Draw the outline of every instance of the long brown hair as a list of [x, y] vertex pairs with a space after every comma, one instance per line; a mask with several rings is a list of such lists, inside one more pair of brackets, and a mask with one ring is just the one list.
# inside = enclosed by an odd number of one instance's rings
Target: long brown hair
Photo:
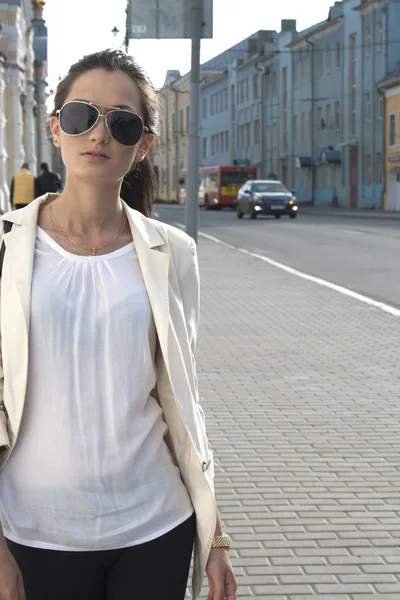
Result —
[[[56, 111], [61, 109], [74, 83], [79, 76], [92, 70], [100, 68], [111, 72], [120, 71], [128, 75], [138, 86], [141, 94], [143, 117], [145, 124], [153, 134], [158, 135], [158, 100], [156, 92], [146, 73], [135, 61], [132, 57], [119, 50], [106, 50], [85, 56], [80, 60], [71, 66], [66, 77], [59, 82], [55, 96], [52, 116], [56, 116]], [[144, 160], [133, 165], [131, 171], [125, 176], [121, 190], [121, 196], [129, 206], [139, 211], [146, 216], [153, 217], [153, 204], [156, 193], [157, 184], [154, 163], [154, 152], [152, 148], [146, 155]]]

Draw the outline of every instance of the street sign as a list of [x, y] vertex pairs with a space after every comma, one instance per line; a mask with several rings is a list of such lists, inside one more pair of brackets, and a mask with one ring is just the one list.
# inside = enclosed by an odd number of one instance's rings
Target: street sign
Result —
[[[191, 21], [192, 7], [194, 0], [130, 0], [130, 5], [128, 11], [128, 34], [130, 39], [191, 39]], [[202, 38], [212, 38], [213, 30], [213, 0], [203, 0], [203, 17]]]

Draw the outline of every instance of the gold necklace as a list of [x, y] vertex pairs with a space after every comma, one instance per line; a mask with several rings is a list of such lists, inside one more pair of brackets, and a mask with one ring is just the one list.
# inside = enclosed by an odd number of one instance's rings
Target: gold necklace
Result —
[[114, 242], [121, 234], [126, 224], [127, 218], [125, 212], [124, 216], [124, 220], [122, 226], [114, 238], [102, 245], [98, 247], [92, 248], [88, 248], [81, 245], [75, 241], [70, 238], [62, 229], [59, 225], [55, 217], [52, 206], [50, 208], [53, 224], [58, 233], [62, 235], [74, 250], [76, 253], [76, 247], [83, 249], [87, 252], [91, 252], [91, 256], [96, 256], [96, 252], [108, 246]]

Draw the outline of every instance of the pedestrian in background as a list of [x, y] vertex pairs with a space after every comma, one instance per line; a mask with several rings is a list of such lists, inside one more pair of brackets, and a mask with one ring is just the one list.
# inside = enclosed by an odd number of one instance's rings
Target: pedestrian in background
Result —
[[37, 179], [39, 194], [40, 195], [47, 193], [55, 193], [60, 191], [62, 187], [61, 181], [58, 175], [50, 171], [47, 163], [45, 162], [40, 164], [41, 174]]
[[[55, 145], [61, 149], [67, 172], [63, 193], [44, 195], [20, 212], [4, 214], [3, 220], [14, 225], [6, 235], [2, 290], [1, 332], [3, 353], [4, 395], [0, 413], [0, 518], [4, 535], [0, 534], [0, 600], [184, 600], [193, 548], [193, 599], [199, 598], [205, 570], [209, 580], [209, 600], [236, 600], [236, 583], [228, 553], [230, 538], [223, 533], [214, 493], [212, 452], [209, 448], [203, 411], [199, 399], [194, 355], [198, 328], [199, 278], [195, 241], [178, 229], [152, 219], [155, 190], [153, 143], [158, 131], [158, 104], [156, 91], [141, 68], [120, 50], [110, 50], [83, 57], [59, 84], [50, 126]], [[123, 194], [132, 193], [127, 204], [120, 197], [124, 177], [130, 181]]]
[[20, 171], [13, 177], [10, 188], [10, 201], [12, 206], [16, 209], [23, 208], [33, 201], [37, 197], [40, 195], [38, 186], [34, 176], [29, 169], [28, 163], [23, 163]]

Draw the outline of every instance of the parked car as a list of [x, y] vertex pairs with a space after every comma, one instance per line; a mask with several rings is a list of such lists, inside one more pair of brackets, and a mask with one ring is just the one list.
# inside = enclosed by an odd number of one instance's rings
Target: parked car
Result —
[[251, 219], [256, 219], [258, 215], [273, 215], [277, 220], [283, 215], [287, 215], [292, 219], [296, 218], [299, 208], [295, 195], [285, 187], [281, 181], [275, 180], [253, 180], [246, 182], [240, 189], [238, 193], [236, 206], [237, 212], [237, 216], [240, 220], [246, 213]]

